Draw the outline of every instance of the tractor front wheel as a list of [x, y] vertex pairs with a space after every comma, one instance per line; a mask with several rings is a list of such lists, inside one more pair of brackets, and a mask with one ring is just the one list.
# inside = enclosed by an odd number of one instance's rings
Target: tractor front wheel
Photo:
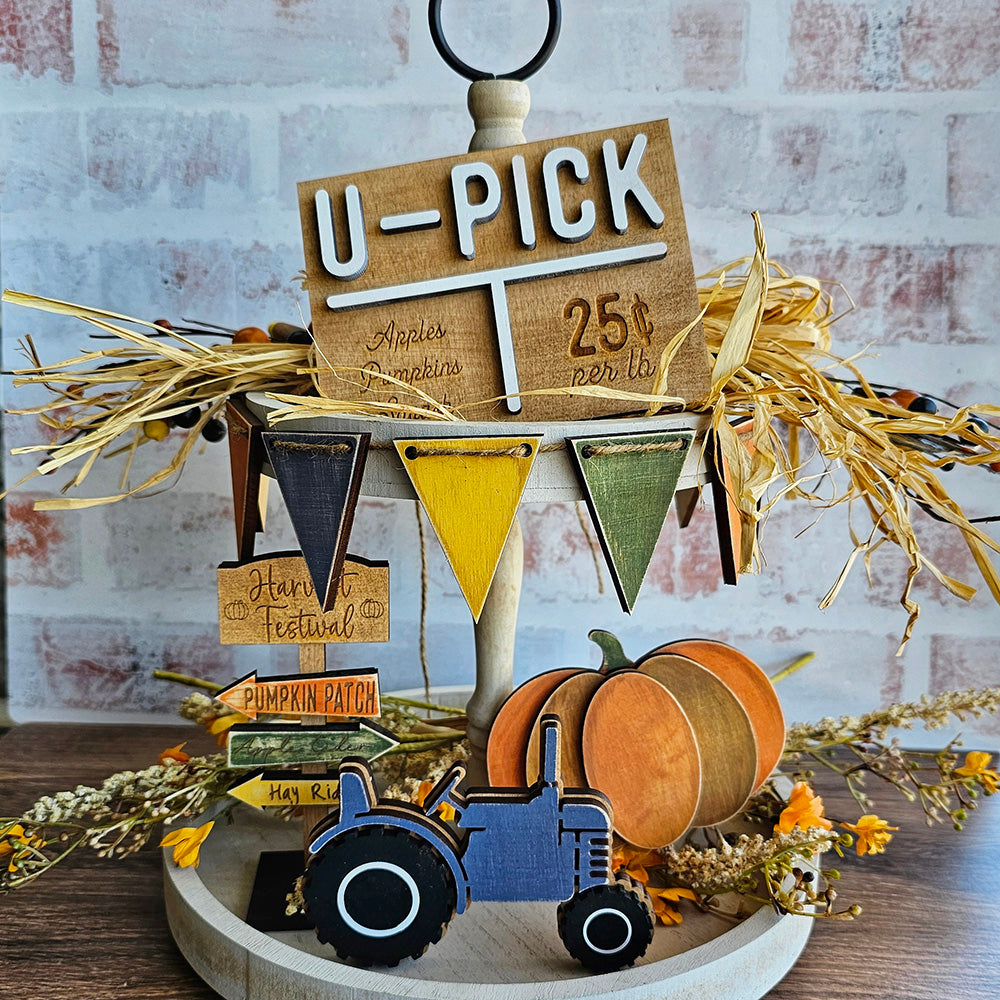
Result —
[[558, 932], [569, 953], [593, 972], [610, 972], [631, 964], [645, 953], [652, 938], [654, 926], [652, 904], [643, 886], [630, 878], [616, 880], [612, 884], [589, 887], [561, 904], [558, 909]]
[[401, 828], [389, 826], [370, 826], [349, 830], [330, 841], [311, 859], [305, 875], [303, 892], [308, 917], [312, 920], [319, 940], [332, 945], [342, 960], [352, 959], [359, 964], [393, 966], [406, 957], [419, 958], [430, 944], [440, 940], [455, 911], [456, 891], [453, 876], [437, 849], [428, 842]]

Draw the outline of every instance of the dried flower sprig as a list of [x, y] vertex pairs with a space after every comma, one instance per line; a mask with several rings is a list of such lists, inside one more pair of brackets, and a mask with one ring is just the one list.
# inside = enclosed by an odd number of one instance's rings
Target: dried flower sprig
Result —
[[935, 697], [925, 696], [918, 702], [898, 703], [865, 715], [823, 719], [815, 724], [795, 724], [788, 730], [784, 763], [796, 766], [803, 777], [811, 776], [810, 767], [821, 766], [840, 774], [861, 810], [870, 811], [874, 803], [868, 792], [867, 779], [871, 777], [895, 789], [909, 801], [920, 803], [928, 823], [948, 820], [959, 830], [971, 809], [976, 807], [979, 791], [990, 794], [996, 791], [995, 772], [989, 768], [989, 755], [973, 751], [960, 767], [956, 740], [937, 751], [918, 751], [901, 749], [898, 738], [887, 738], [890, 728], [910, 729], [918, 722], [930, 731], [947, 725], [953, 717], [962, 720], [1000, 710], [1000, 686], [976, 690], [945, 692]]
[[870, 810], [873, 803], [864, 790], [865, 774], [874, 774], [908, 799], [920, 803], [929, 822], [948, 818], [959, 830], [980, 793], [991, 795], [1000, 790], [1000, 777], [988, 752], [970, 751], [960, 766], [953, 741], [940, 751], [904, 751], [895, 740], [885, 743], [890, 728], [910, 728], [919, 721], [928, 729], [942, 728], [954, 718], [962, 720], [1000, 710], [1000, 687], [926, 695], [919, 702], [899, 703], [857, 717], [825, 718], [816, 723], [795, 723], [787, 730], [785, 763], [795, 766], [807, 762], [826, 767], [841, 775], [864, 814], [855, 820], [827, 817], [823, 802], [808, 783], [814, 772], [799, 766], [795, 776], [799, 779], [786, 799], [772, 778], [749, 802], [742, 813], [746, 821], [773, 826], [773, 834], [722, 834], [712, 830], [695, 831], [680, 848], [670, 847], [660, 852], [639, 851], [619, 844], [614, 863], [644, 883], [651, 877], [670, 886], [683, 886], [698, 894], [701, 907], [724, 917], [717, 898], [734, 893], [746, 899], [768, 902], [780, 912], [846, 920], [861, 914], [859, 905], [836, 908], [838, 870], [818, 867], [819, 856], [832, 850], [839, 854], [853, 846], [859, 856], [883, 854], [897, 828]]
[[838, 853], [850, 842], [850, 837], [819, 827], [795, 828], [786, 833], [776, 832], [771, 838], [755, 833], [721, 838], [705, 847], [689, 840], [680, 849], [668, 848], [665, 853], [664, 876], [671, 883], [688, 887], [700, 895], [710, 908], [716, 897], [734, 892], [746, 899], [772, 904], [780, 913], [851, 920], [862, 912], [856, 904], [840, 910], [833, 909], [837, 894], [830, 883], [839, 879], [839, 870], [815, 868], [818, 857], [832, 850]]
[[[101, 858], [124, 857], [140, 849], [151, 837], [156, 827], [199, 815], [227, 798], [227, 790], [246, 770], [228, 767], [225, 755], [189, 756], [180, 745], [163, 750], [158, 763], [140, 771], [125, 771], [112, 775], [98, 788], [82, 786], [38, 799], [21, 817], [0, 817], [0, 894], [27, 885], [82, 846], [93, 848]], [[416, 800], [421, 781], [438, 777], [453, 760], [469, 756], [464, 730], [440, 726], [419, 717], [416, 708], [455, 714], [458, 710], [387, 696], [383, 700], [390, 708], [381, 720], [392, 727], [402, 742], [375, 764], [397, 788], [397, 797]], [[202, 691], [216, 691], [222, 686], [184, 675], [160, 672], [169, 679], [202, 689], [185, 696], [178, 714], [218, 736], [224, 745], [229, 726], [246, 718]], [[160, 844], [173, 847], [179, 864], [197, 864], [199, 847], [212, 828], [209, 822], [197, 828], [186, 827], [169, 833]], [[284, 810], [287, 819], [295, 810]], [[411, 769], [422, 777], [410, 777]]]
[[0, 871], [0, 894], [24, 886], [52, 868], [82, 845], [95, 849], [100, 857], [124, 857], [137, 851], [147, 842], [157, 826], [200, 814], [225, 796], [227, 787], [239, 772], [226, 768], [223, 754], [206, 757], [192, 757], [183, 762], [171, 759], [139, 771], [122, 771], [106, 779], [99, 788], [84, 786], [40, 798], [20, 817], [0, 817], [0, 856], [9, 858], [5, 870]]

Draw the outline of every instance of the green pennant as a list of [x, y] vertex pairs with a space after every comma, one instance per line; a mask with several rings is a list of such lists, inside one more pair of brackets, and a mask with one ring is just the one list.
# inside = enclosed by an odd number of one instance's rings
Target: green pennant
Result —
[[638, 433], [566, 439], [622, 607], [628, 614], [632, 611], [694, 437], [693, 431], [684, 429], [666, 432]]

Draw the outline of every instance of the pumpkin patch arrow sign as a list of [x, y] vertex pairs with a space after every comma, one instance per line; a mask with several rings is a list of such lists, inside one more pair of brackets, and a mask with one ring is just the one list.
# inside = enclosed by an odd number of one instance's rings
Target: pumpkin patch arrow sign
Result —
[[311, 675], [296, 674], [268, 677], [259, 681], [255, 670], [217, 693], [216, 698], [251, 719], [256, 719], [259, 714], [377, 717], [381, 714], [379, 693], [378, 672], [375, 667], [345, 672], [330, 671]]
[[379, 757], [400, 743], [392, 733], [375, 724], [365, 720], [316, 726], [280, 724], [252, 724], [235, 725], [229, 730], [228, 747], [228, 763], [230, 767], [256, 767], [285, 766], [315, 763], [337, 764], [347, 756], [360, 756], [370, 761]]

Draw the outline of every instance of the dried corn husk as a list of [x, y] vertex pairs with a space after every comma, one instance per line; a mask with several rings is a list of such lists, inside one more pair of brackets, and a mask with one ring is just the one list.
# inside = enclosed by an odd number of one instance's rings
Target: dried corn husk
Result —
[[[800, 497], [821, 510], [839, 505], [867, 510], [873, 526], [865, 536], [850, 528], [853, 547], [842, 570], [820, 605], [825, 608], [835, 599], [859, 556], [871, 572], [871, 554], [886, 541], [894, 543], [907, 555], [910, 565], [900, 602], [909, 614], [899, 653], [911, 635], [921, 609], [912, 598], [912, 584], [924, 568], [957, 597], [970, 600], [976, 589], [945, 574], [922, 553], [911, 514], [915, 504], [960, 531], [992, 596], [1000, 603], [1000, 579], [990, 557], [1000, 546], [966, 517], [938, 479], [938, 469], [950, 462], [974, 466], [1000, 460], [1000, 437], [994, 429], [982, 434], [967, 421], [972, 411], [986, 418], [1000, 417], [1000, 407], [983, 403], [964, 407], [951, 415], [910, 413], [889, 399], [878, 399], [851, 358], [843, 360], [830, 353], [830, 327], [835, 318], [832, 295], [817, 278], [794, 276], [766, 258], [763, 236], [755, 217], [756, 252], [753, 259], [734, 262], [700, 279], [726, 283], [722, 292], [714, 285], [700, 290], [705, 309], [703, 323], [710, 352], [714, 358], [712, 395], [700, 405], [709, 409], [732, 475], [734, 496], [743, 524], [741, 551], [743, 569], [751, 569], [758, 559], [756, 524], [781, 497]], [[807, 436], [821, 465], [826, 495], [814, 494], [809, 484], [818, 477], [803, 461], [800, 434]], [[743, 448], [728, 421], [752, 415], [754, 454]], [[832, 373], [840, 371], [842, 378], [860, 382], [868, 394], [863, 398], [845, 392]], [[777, 425], [787, 427], [788, 447], [784, 445]], [[950, 447], [956, 438], [968, 451]]]

